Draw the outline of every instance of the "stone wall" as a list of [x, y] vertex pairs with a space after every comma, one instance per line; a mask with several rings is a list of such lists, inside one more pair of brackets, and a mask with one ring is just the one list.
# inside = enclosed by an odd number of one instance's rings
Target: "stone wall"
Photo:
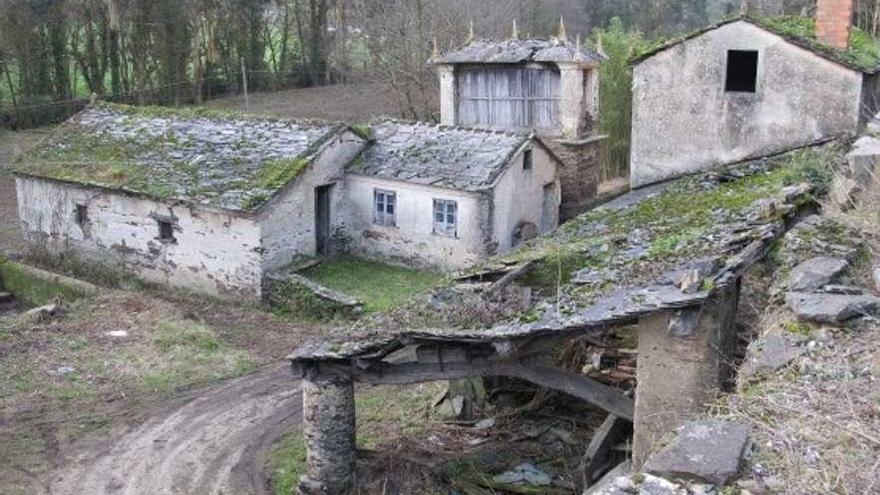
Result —
[[564, 221], [582, 213], [594, 205], [597, 197], [600, 167], [600, 159], [599, 152], [604, 136], [599, 136], [581, 141], [559, 141], [548, 139], [543, 140], [562, 162], [562, 167], [559, 173], [561, 185], [561, 198], [560, 219]]
[[[254, 220], [225, 212], [204, 210], [189, 206], [167, 204], [147, 199], [54, 181], [19, 176], [16, 180], [19, 203], [19, 215], [27, 241], [35, 249], [44, 249], [57, 256], [73, 254], [87, 261], [125, 270], [144, 280], [195, 290], [211, 294], [258, 299], [261, 291], [261, 252], [259, 227]], [[158, 220], [172, 222], [174, 241], [159, 240]], [[76, 220], [77, 205], [86, 206], [88, 221], [80, 226]]]
[[[862, 74], [820, 57], [810, 51], [793, 45], [778, 36], [743, 21], [726, 25], [661, 52], [634, 67], [633, 127], [631, 161], [631, 179], [633, 186], [639, 186], [721, 165], [780, 152], [833, 137], [852, 134], [858, 130], [862, 92]], [[753, 50], [759, 52], [756, 92], [725, 92], [727, 50]]]
[[332, 184], [330, 201], [331, 217], [330, 232], [342, 235], [346, 221], [345, 168], [363, 149], [367, 142], [350, 132], [344, 132], [323, 146], [307, 170], [282, 192], [262, 207], [258, 216], [261, 229], [262, 245], [264, 249], [264, 270], [271, 271], [287, 265], [298, 255], [316, 255], [315, 187]]
[[[484, 195], [350, 174], [346, 181], [348, 196], [348, 221], [347, 230], [351, 238], [351, 250], [355, 254], [396, 264], [420, 267], [438, 267], [442, 269], [453, 270], [469, 266], [485, 256], [489, 250], [485, 245], [485, 237], [490, 228], [488, 224], [489, 212], [489, 201]], [[451, 237], [433, 234], [433, 199], [453, 200], [457, 202], [457, 236]], [[374, 193], [376, 189], [396, 192], [396, 226], [375, 225], [374, 220]]]
[[[560, 202], [560, 186], [557, 170], [556, 162], [542, 146], [535, 144], [532, 148], [532, 170], [523, 170], [523, 152], [512, 159], [512, 163], [498, 181], [493, 194], [493, 205], [492, 244], [499, 253], [509, 250], [514, 244], [514, 236], [518, 230], [523, 231], [527, 223], [535, 227], [534, 234], [548, 232], [558, 226]], [[547, 191], [549, 196], [545, 198], [545, 185], [552, 189]]]

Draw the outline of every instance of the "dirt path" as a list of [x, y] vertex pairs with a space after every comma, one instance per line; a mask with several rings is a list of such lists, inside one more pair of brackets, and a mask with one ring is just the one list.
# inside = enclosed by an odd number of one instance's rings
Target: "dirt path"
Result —
[[64, 463], [53, 475], [51, 493], [57, 495], [104, 494], [123, 495], [198, 494], [203, 495], [218, 494], [267, 494], [263, 465], [264, 455], [278, 437], [300, 422], [301, 414], [300, 382], [293, 377], [286, 363], [276, 365], [254, 374], [205, 389], [193, 392], [156, 416], [109, 441], [99, 449], [92, 449]]

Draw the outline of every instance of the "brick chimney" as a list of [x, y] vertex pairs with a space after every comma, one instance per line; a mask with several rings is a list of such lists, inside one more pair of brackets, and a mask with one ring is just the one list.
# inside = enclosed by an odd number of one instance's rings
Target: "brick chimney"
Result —
[[819, 41], [839, 49], [846, 49], [848, 48], [854, 5], [854, 0], [817, 0], [816, 27], [816, 34]]

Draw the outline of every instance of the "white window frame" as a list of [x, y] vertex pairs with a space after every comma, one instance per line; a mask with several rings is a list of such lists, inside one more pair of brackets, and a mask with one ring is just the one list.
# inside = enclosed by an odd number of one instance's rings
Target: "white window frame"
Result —
[[432, 217], [433, 223], [433, 234], [449, 237], [457, 237], [457, 224], [458, 214], [457, 201], [444, 199], [440, 199], [434, 198], [433, 203]]
[[[373, 224], [391, 227], [396, 226], [396, 213], [397, 209], [396, 192], [394, 191], [379, 189], [374, 189], [373, 206]], [[389, 205], [391, 208], [389, 212]]]

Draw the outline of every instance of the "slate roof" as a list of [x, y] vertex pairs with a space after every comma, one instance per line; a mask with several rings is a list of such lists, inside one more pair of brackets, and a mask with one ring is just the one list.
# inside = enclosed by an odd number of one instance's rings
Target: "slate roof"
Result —
[[416, 123], [404, 123], [393, 121], [384, 121], [372, 127], [374, 141], [350, 167], [352, 173], [380, 178], [467, 191], [478, 191], [490, 188], [518, 149], [529, 140], [533, 139], [533, 135]]
[[851, 69], [868, 74], [873, 74], [880, 71], [880, 48], [872, 41], [873, 47], [863, 43], [845, 50], [838, 49], [820, 42], [815, 37], [814, 25], [810, 19], [793, 16], [772, 17], [764, 18], [751, 15], [740, 15], [721, 21], [698, 30], [662, 43], [633, 57], [629, 62], [634, 66], [661, 52], [707, 33], [736, 22], [746, 22], [781, 37], [790, 43], [810, 51], [821, 57]]
[[307, 167], [312, 153], [324, 142], [343, 129], [342, 125], [229, 115], [210, 111], [136, 107], [99, 103], [77, 114], [36, 147], [18, 158], [16, 168], [18, 173], [138, 193], [160, 199], [172, 198], [234, 211], [255, 210]]
[[562, 62], [577, 63], [587, 65], [596, 65], [606, 58], [602, 55], [584, 47], [579, 48], [574, 42], [552, 38], [548, 39], [506, 40], [501, 41], [477, 40], [455, 51], [449, 52], [434, 60], [435, 63], [455, 64], [478, 63], [514, 64], [533, 62]]

